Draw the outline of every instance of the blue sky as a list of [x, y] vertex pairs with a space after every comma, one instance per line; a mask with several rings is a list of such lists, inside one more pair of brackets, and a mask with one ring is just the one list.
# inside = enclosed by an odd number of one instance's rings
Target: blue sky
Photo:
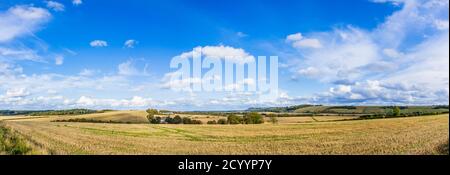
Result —
[[[64, 0], [43, 1], [39, 0], [12, 0], [0, 3], [0, 109], [38, 109], [91, 108], [142, 109], [150, 107], [180, 110], [210, 110], [241, 109], [260, 106], [283, 106], [307, 103], [314, 104], [347, 105], [399, 105], [448, 104], [449, 91], [448, 0], [423, 1], [419, 0], [353, 0], [339, 1], [319, 0], [289, 1], [247, 0], [242, 2], [194, 0], [142, 1], [138, 0], [122, 1]], [[254, 94], [224, 93], [196, 93], [174, 92], [166, 87], [167, 75], [175, 70], [169, 68], [170, 59], [197, 47], [234, 50], [243, 50], [246, 54], [254, 56], [279, 56], [279, 99], [262, 103], [254, 100]]]

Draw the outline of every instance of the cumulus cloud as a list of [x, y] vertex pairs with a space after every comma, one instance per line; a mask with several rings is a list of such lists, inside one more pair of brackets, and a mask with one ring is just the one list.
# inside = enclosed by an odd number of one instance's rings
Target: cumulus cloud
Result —
[[81, 76], [93, 76], [97, 71], [89, 69], [84, 69], [78, 74]]
[[82, 0], [72, 0], [72, 4], [76, 6], [78, 6], [82, 4], [83, 3]]
[[[22, 68], [13, 65], [0, 62], [0, 106], [9, 109], [42, 109], [69, 108], [86, 107], [98, 109], [104, 108], [125, 109], [129, 107], [138, 106], [143, 108], [143, 105], [148, 104], [148, 98], [144, 99], [137, 98], [127, 99], [116, 98], [112, 100], [95, 100], [91, 103], [88, 98], [81, 98], [77, 95], [88, 92], [92, 95], [84, 95], [85, 97], [92, 97], [93, 100], [95, 96], [112, 96], [109, 94], [130, 94], [134, 97], [136, 93], [142, 93], [142, 91], [136, 92], [131, 90], [137, 86], [133, 81], [125, 77], [117, 75], [99, 75], [94, 73], [97, 71], [89, 70], [84, 70], [78, 75], [71, 76], [56, 74], [39, 74], [27, 75], [22, 72]], [[94, 106], [86, 106], [93, 103]], [[103, 106], [95, 106], [98, 104]], [[75, 103], [79, 100], [79, 103]]]
[[241, 32], [237, 32], [236, 34], [239, 38], [243, 38], [249, 36], [245, 33]]
[[[302, 58], [292, 71], [294, 75], [308, 77], [326, 83], [339, 84], [334, 86], [328, 91], [311, 98], [323, 103], [370, 103], [375, 104], [379, 103], [428, 104], [448, 103], [449, 69], [449, 58], [448, 1], [436, 0], [427, 1], [417, 0], [374, 0], [378, 3], [391, 3], [401, 8], [396, 11], [377, 27], [371, 30], [366, 30], [353, 26], [335, 28], [331, 31], [311, 33], [306, 35], [299, 33], [286, 36], [286, 40], [293, 48], [300, 49], [298, 55]], [[301, 49], [303, 45], [295, 43], [312, 37], [318, 40], [322, 47], [313, 47], [316, 49]], [[444, 94], [444, 96], [439, 96], [435, 94]]]
[[24, 88], [13, 88], [15, 89], [10, 89], [6, 91], [5, 96], [7, 98], [8, 98], [25, 97], [31, 94]]
[[0, 76], [5, 76], [3, 77], [14, 75], [21, 74], [23, 72], [23, 68], [19, 66], [17, 66], [10, 64], [2, 62], [0, 62]]
[[202, 47], [200, 46], [193, 49], [193, 51], [187, 52], [185, 52], [177, 56], [177, 57], [185, 59], [192, 58], [195, 54], [200, 55], [204, 58], [215, 58], [222, 59], [236, 63], [244, 63], [253, 62], [255, 61], [255, 57], [246, 52], [244, 49], [240, 48], [235, 48], [230, 46], [226, 46], [221, 45], [217, 46], [206, 46]]
[[288, 35], [286, 39], [288, 41], [293, 42], [298, 41], [302, 39], [303, 39], [303, 37], [301, 33], [297, 33], [289, 35]]
[[302, 76], [317, 79], [323, 82], [331, 82], [339, 80], [346, 80], [353, 81], [358, 79], [365, 75], [360, 70], [360, 68], [372, 63], [380, 61], [379, 58], [378, 47], [371, 39], [365, 31], [349, 26], [343, 29], [336, 29], [330, 32], [316, 34], [316, 37], [321, 39], [326, 43], [323, 47], [314, 49], [304, 50], [300, 53], [304, 54], [304, 59], [298, 65], [297, 71], [294, 73]]
[[93, 40], [95, 41], [91, 41], [90, 44], [91, 47], [107, 47], [108, 45], [109, 44], [105, 41], [101, 40]]
[[124, 44], [124, 47], [129, 48], [134, 48], [135, 46], [138, 42], [135, 40], [129, 39], [131, 40], [127, 40]]
[[61, 3], [54, 1], [46, 1], [46, 5], [48, 9], [49, 8], [55, 11], [63, 11], [65, 10], [65, 6]]
[[404, 56], [404, 54], [399, 52], [394, 49], [387, 48], [382, 50], [383, 54], [391, 58], [400, 58]]
[[377, 2], [386, 3], [392, 3], [401, 7], [401, 10], [396, 11], [373, 31], [373, 37], [382, 45], [388, 48], [401, 49], [405, 49], [418, 43], [408, 42], [408, 39], [415, 38], [420, 38], [426, 35], [432, 35], [437, 32], [442, 32], [442, 30], [448, 31], [443, 23], [438, 21], [448, 21], [449, 5], [449, 1], [445, 0], [385, 0]]
[[141, 61], [143, 60], [136, 60], [130, 59], [118, 65], [118, 73], [119, 75], [128, 76], [144, 76], [149, 75], [148, 70], [148, 65], [149, 64], [145, 63], [143, 68], [141, 69], [137, 68], [137, 63], [135, 62]]
[[171, 73], [166, 73], [161, 80], [162, 83], [161, 83], [160, 87], [164, 89], [181, 90], [185, 89], [186, 88], [190, 88], [191, 86], [191, 84], [201, 84], [202, 82], [202, 78], [192, 77], [180, 79], [174, 79], [171, 77], [176, 77], [180, 76], [180, 73], [176, 72], [169, 72]]
[[[96, 98], [85, 96], [81, 96], [79, 99], [73, 102], [72, 103], [73, 106], [85, 107], [90, 108], [97, 108], [101, 107], [108, 108], [138, 108], [147, 107], [151, 106], [155, 104], [155, 101], [150, 98], [144, 98], [139, 96], [135, 96], [130, 99], [106, 99]], [[70, 105], [70, 102], [66, 102], [69, 103]]]
[[55, 64], [58, 65], [62, 65], [64, 62], [64, 57], [60, 55], [59, 55], [55, 57]]
[[[232, 63], [243, 64], [253, 62], [255, 61], [255, 57], [246, 52], [244, 49], [227, 46], [219, 45], [221, 46], [206, 46], [202, 47], [200, 46], [193, 49], [193, 51], [181, 53], [180, 55], [173, 57], [175, 58], [188, 59], [193, 58], [194, 55], [200, 56], [203, 58], [209, 58], [222, 59], [228, 61]], [[170, 72], [165, 74], [161, 80], [162, 82], [161, 87], [165, 89], [179, 90], [188, 89], [191, 85], [202, 84], [202, 81], [207, 81], [212, 80], [217, 81], [221, 81], [222, 77], [217, 76], [200, 78], [201, 77], [184, 77], [181, 79], [181, 72]], [[243, 81], [228, 85], [231, 87], [225, 87], [225, 89], [230, 89], [244, 87], [244, 84], [252, 84], [251, 80], [245, 79]]]
[[306, 38], [300, 33], [295, 33], [297, 34], [292, 34], [287, 36], [286, 41], [291, 43], [294, 48], [302, 49], [303, 48], [315, 48], [315, 49], [323, 47], [320, 41], [320, 40], [313, 38]]

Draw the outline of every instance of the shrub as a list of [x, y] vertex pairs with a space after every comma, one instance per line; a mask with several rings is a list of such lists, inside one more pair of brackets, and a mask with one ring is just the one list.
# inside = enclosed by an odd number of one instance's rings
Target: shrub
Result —
[[235, 115], [233, 114], [232, 114], [228, 116], [227, 119], [227, 123], [230, 124], [241, 124], [243, 122], [243, 118]]
[[207, 124], [217, 124], [217, 121], [215, 120], [211, 120], [213, 121], [208, 121]]
[[227, 124], [227, 121], [224, 119], [219, 119], [217, 122], [217, 124], [224, 124], [222, 125]]
[[202, 124], [202, 121], [198, 120], [192, 120], [191, 124]]
[[187, 117], [183, 117], [182, 119], [182, 123], [185, 124], [192, 124], [192, 120], [191, 119]]
[[185, 124], [201, 124], [203, 123], [199, 120], [192, 120], [191, 118], [187, 117], [183, 117], [182, 119], [182, 123]]
[[5, 127], [0, 124], [0, 155], [2, 154], [17, 155], [22, 155], [27, 154], [32, 150], [21, 137], [12, 131], [10, 129]]
[[266, 116], [269, 117], [270, 122], [274, 124], [278, 123], [278, 120], [275, 114], [270, 114]]

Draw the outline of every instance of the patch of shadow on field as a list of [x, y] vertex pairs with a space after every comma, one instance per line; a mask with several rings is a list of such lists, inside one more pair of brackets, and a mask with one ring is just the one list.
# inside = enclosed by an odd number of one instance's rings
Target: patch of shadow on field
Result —
[[180, 129], [174, 128], [169, 128], [158, 126], [153, 126], [153, 128], [157, 129], [170, 133], [177, 134], [183, 136], [188, 140], [193, 141], [201, 141], [205, 140], [202, 138], [205, 136], [196, 136], [196, 134], [195, 133]]
[[131, 132], [121, 131], [109, 130], [93, 128], [83, 127], [74, 127], [85, 131], [87, 131], [96, 134], [105, 135], [109, 135], [114, 136], [119, 135], [123, 136], [140, 137], [144, 137], [155, 136], [155, 134], [146, 133], [140, 132]]
[[[187, 140], [194, 141], [203, 141], [202, 136], [197, 136], [193, 133], [185, 130], [172, 128], [168, 128], [159, 126], [152, 126], [153, 128], [159, 130], [155, 132], [135, 132], [119, 131], [103, 129], [84, 127], [74, 127], [82, 130], [97, 134], [115, 136], [121, 136], [140, 137], [167, 137], [173, 135], [173, 134], [181, 136]], [[74, 126], [65, 126], [68, 127], [72, 127]]]
[[295, 136], [291, 135], [285, 136], [277, 136], [271, 135], [269, 136], [225, 136], [227, 137], [220, 136], [222, 137], [214, 136], [210, 136], [212, 137], [208, 138], [208, 141], [213, 142], [225, 142], [240, 143], [259, 142], [263, 141], [264, 142], [272, 142], [283, 141], [300, 140], [309, 138], [309, 136]]
[[438, 146], [437, 149], [438, 154], [447, 155], [449, 155], [449, 141], [446, 142]]

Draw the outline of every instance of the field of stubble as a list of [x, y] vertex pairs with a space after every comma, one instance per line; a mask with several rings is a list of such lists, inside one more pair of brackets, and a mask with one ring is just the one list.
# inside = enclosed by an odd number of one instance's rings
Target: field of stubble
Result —
[[[77, 123], [61, 122], [50, 122], [56, 117], [32, 118], [11, 118], [1, 121], [3, 125], [20, 135], [33, 150], [29, 154], [124, 154], [253, 154], [293, 154], [297, 155], [308, 154], [370, 154], [446, 154], [441, 151], [446, 149], [448, 155], [449, 125], [449, 119], [448, 115], [402, 118], [367, 120], [337, 121], [314, 122], [318, 119], [304, 122], [298, 121], [294, 118], [281, 119], [279, 124], [243, 125], [151, 125], [146, 123], [138, 124]], [[133, 122], [138, 120], [132, 117]]]

